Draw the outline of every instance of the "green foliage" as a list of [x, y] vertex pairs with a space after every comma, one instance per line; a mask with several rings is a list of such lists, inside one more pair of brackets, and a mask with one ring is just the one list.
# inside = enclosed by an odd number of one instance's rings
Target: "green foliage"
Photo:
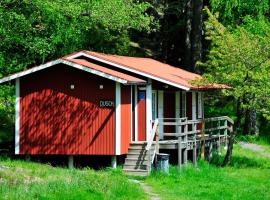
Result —
[[51, 59], [82, 49], [86, 49], [110, 53], [127, 54], [129, 49], [129, 38], [128, 34], [130, 30], [145, 31], [150, 31], [153, 23], [153, 19], [144, 13], [148, 6], [146, 3], [134, 3], [130, 0], [109, 0], [90, 1], [86, 0], [82, 1], [76, 0], [64, 2], [60, 0], [51, 1], [47, 0], [37, 0], [33, 1], [27, 0], [5, 0], [0, 2], [0, 36], [1, 40], [0, 49], [0, 66], [5, 67], [1, 72], [4, 75], [21, 69], [34, 64], [39, 64]]
[[[206, 63], [201, 64], [206, 70], [204, 76], [206, 80], [212, 83], [214, 82], [226, 84], [232, 87], [232, 89], [224, 91], [226, 95], [234, 97], [236, 101], [240, 101], [242, 109], [255, 108], [263, 114], [268, 115], [270, 110], [269, 98], [270, 96], [270, 63], [269, 59], [270, 55], [270, 34], [266, 32], [261, 32], [261, 35], [254, 34], [243, 27], [238, 27], [232, 31], [229, 30], [218, 21], [215, 15], [214, 15], [206, 8], [209, 18], [206, 22], [206, 39], [211, 40], [211, 48], [208, 55]], [[264, 30], [264, 28], [258, 29], [256, 30]]]
[[[220, 168], [218, 163], [212, 164], [202, 161], [198, 162], [198, 168], [194, 168], [193, 166], [189, 165], [187, 169], [182, 169], [180, 174], [176, 166], [171, 167], [169, 175], [158, 172], [154, 172], [150, 177], [147, 177], [146, 182], [154, 188], [154, 192], [160, 195], [162, 199], [270, 199], [270, 192], [269, 190], [270, 184], [269, 180], [270, 176], [270, 162], [268, 158], [251, 150], [244, 149], [237, 145], [235, 145], [234, 155], [230, 166], [224, 168]], [[219, 156], [221, 163], [223, 160], [223, 155]], [[270, 149], [268, 149], [267, 153], [270, 153]]]
[[76, 199], [146, 199], [146, 196], [138, 184], [129, 181], [125, 175], [123, 175], [122, 170], [109, 170], [111, 169], [96, 172], [90, 169], [79, 170], [75, 169], [71, 170], [67, 169], [55, 168], [48, 165], [32, 163], [32, 162], [9, 160], [10, 159], [0, 159], [0, 166], [8, 167], [0, 170], [0, 178], [1, 182], [0, 187], [0, 193], [1, 199], [15, 200], [16, 199], [26, 200], [31, 199], [65, 199], [69, 200]]
[[243, 21], [246, 16], [255, 17], [260, 17], [269, 14], [269, 7], [270, 5], [269, 0], [226, 0], [228, 1], [220, 0], [210, 0], [210, 4], [212, 9], [214, 13], [218, 12], [220, 17], [219, 18], [221, 22], [229, 26], [231, 26], [240, 25]]
[[[79, 50], [84, 49], [108, 53], [124, 54], [128, 54], [130, 50], [130, 40], [129, 35], [132, 31], [143, 32], [149, 32], [157, 26], [152, 17], [148, 16], [145, 12], [149, 5], [148, 3], [137, 3], [130, 0], [70, 0], [66, 1], [58, 0], [0, 0], [0, 77], [19, 71], [33, 65], [37, 65]], [[0, 141], [10, 133], [11, 129], [9, 128], [14, 120], [14, 90], [9, 87], [0, 87], [0, 130], [4, 130], [5, 133], [0, 132]]]

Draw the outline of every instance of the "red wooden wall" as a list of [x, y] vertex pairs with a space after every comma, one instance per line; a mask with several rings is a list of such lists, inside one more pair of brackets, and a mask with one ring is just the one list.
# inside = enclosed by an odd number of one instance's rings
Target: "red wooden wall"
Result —
[[131, 125], [132, 121], [131, 116], [131, 86], [127, 86], [121, 85], [121, 154], [125, 154], [128, 152], [128, 148], [130, 144], [131, 140]]
[[[20, 106], [21, 110], [20, 121], [20, 154], [77, 154], [100, 155], [111, 155], [115, 154], [115, 107], [99, 107], [99, 100], [110, 100], [115, 101], [115, 82], [75, 69], [63, 65], [59, 65], [52, 68], [40, 71], [32, 74], [21, 79], [21, 99]], [[70, 85], [74, 83], [75, 89], [71, 90]], [[101, 83], [105, 88], [101, 90], [99, 86]]]

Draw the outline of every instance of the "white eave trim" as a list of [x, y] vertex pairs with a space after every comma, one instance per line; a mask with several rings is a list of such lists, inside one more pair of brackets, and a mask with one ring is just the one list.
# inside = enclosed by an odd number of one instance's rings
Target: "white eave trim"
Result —
[[[31, 68], [31, 69], [14, 74], [4, 78], [0, 79], [0, 84], [6, 82], [16, 79], [29, 74], [45, 69], [50, 67], [61, 63], [90, 73], [118, 82], [122, 84], [128, 85], [135, 84], [139, 84], [136, 82], [130, 82], [126, 80], [119, 78], [103, 72], [93, 69], [65, 60], [61, 59], [57, 59], [57, 60], [49, 62], [45, 64], [35, 67]], [[141, 84], [146, 84], [144, 83], [138, 83]]]
[[122, 65], [117, 64], [113, 62], [107, 61], [109, 60], [102, 59], [98, 57], [84, 53], [85, 52], [80, 52], [78, 53], [73, 55], [67, 58], [72, 58], [70, 59], [76, 58], [80, 56], [84, 56], [97, 61], [114, 66], [125, 70], [128, 71], [141, 75], [145, 77], [150, 78], [157, 81], [173, 86], [177, 88], [184, 89], [182, 90], [189, 91], [190, 89], [190, 88], [180, 85], [164, 79], [160, 78], [157, 77], [140, 71], [126, 67]]

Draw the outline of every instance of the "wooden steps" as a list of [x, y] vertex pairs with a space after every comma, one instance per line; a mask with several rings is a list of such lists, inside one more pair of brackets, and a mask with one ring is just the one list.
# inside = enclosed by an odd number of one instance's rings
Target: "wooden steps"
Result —
[[[130, 145], [129, 149], [125, 162], [123, 169], [126, 174], [130, 175], [141, 176], [145, 176], [149, 175], [151, 168], [149, 165], [148, 157], [148, 152], [145, 150], [146, 146], [146, 142], [134, 142]], [[151, 153], [151, 158], [154, 152], [154, 148], [153, 147], [150, 149]]]

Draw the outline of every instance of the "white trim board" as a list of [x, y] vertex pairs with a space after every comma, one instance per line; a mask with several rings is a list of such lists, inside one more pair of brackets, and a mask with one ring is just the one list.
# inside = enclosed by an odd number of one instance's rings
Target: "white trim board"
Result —
[[18, 77], [16, 80], [16, 97], [15, 114], [15, 154], [19, 154], [20, 152], [20, 80]]
[[135, 114], [134, 118], [135, 116], [134, 122], [135, 128], [134, 132], [135, 130], [135, 141], [138, 141], [138, 88], [135, 84], [134, 88], [135, 87], [134, 97], [135, 109]]
[[148, 83], [146, 87], [146, 140], [148, 141], [150, 137], [151, 133], [152, 125], [151, 121], [152, 123], [152, 84], [150, 79], [149, 78]]
[[[0, 84], [5, 82], [10, 81], [35, 72], [48, 68], [61, 63], [75, 68], [78, 69], [103, 77], [120, 83], [128, 85], [129, 84], [138, 84], [135, 82], [131, 82], [111, 75], [97, 70], [86, 67], [85, 66], [74, 63], [73, 62], [61, 59], [57, 59], [57, 60], [49, 62], [45, 64], [20, 72], [17, 73], [4, 78], [0, 79]], [[140, 84], [144, 84], [146, 83], [142, 83]]]
[[188, 91], [191, 89], [185, 86], [180, 85], [167, 80], [160, 78], [157, 77], [134, 69], [132, 69], [123, 65], [117, 64], [113, 62], [103, 59], [100, 58], [83, 52], [79, 52], [79, 53], [73, 55], [68, 58], [76, 58], [81, 56], [85, 56], [86, 57], [103, 63], [108, 64], [112, 66], [119, 67], [117, 68], [123, 69], [127, 71], [135, 73], [151, 79], [167, 84], [184, 90], [187, 91]]
[[116, 117], [115, 124], [116, 122], [115, 134], [116, 132], [115, 143], [115, 155], [120, 155], [121, 153], [121, 87], [120, 83], [116, 82], [115, 89], [115, 101]]

